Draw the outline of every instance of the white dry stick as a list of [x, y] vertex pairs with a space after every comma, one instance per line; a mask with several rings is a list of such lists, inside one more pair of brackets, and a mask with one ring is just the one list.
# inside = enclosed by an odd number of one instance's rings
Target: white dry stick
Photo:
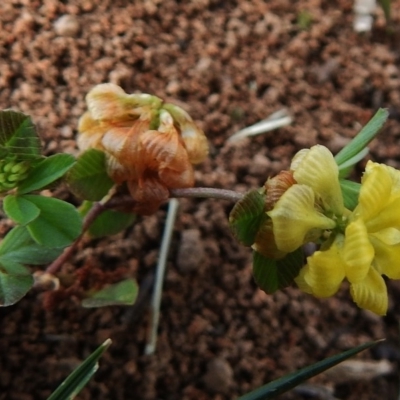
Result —
[[156, 273], [151, 304], [151, 324], [149, 329], [149, 333], [145, 350], [145, 354], [148, 355], [154, 354], [157, 340], [157, 334], [159, 323], [161, 299], [168, 254], [173, 230], [176, 218], [179, 203], [177, 199], [173, 198], [169, 200], [167, 216], [162, 238], [160, 252], [156, 269]]
[[253, 136], [271, 131], [272, 130], [288, 125], [292, 122], [292, 118], [286, 109], [282, 109], [272, 114], [267, 118], [255, 124], [240, 130], [227, 139], [226, 143], [232, 143], [242, 139], [249, 136]]
[[367, 32], [371, 31], [373, 23], [373, 14], [376, 10], [377, 4], [376, 0], [355, 0], [354, 5], [354, 11], [355, 15], [354, 16], [353, 27], [356, 32]]

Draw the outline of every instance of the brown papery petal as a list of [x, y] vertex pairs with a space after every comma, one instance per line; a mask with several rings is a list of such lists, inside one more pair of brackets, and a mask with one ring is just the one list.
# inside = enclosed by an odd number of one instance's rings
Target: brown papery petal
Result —
[[131, 194], [133, 199], [137, 202], [133, 210], [136, 213], [143, 215], [150, 215], [156, 212], [162, 203], [166, 202], [169, 197], [169, 190], [159, 181], [157, 176], [153, 173], [148, 173], [137, 181], [128, 181], [127, 183], [128, 189]]
[[203, 161], [207, 157], [209, 150], [208, 142], [206, 137], [203, 131], [193, 123], [181, 127], [181, 136], [188, 154], [189, 159], [192, 164], [197, 164]]
[[87, 93], [86, 100], [89, 111], [93, 119], [98, 120], [111, 120], [126, 119], [127, 115], [127, 111], [122, 99], [128, 96], [123, 89], [116, 85], [111, 83], [106, 83], [97, 85]]
[[290, 187], [296, 182], [291, 171], [281, 171], [279, 174], [272, 178], [268, 179], [264, 186], [266, 190], [266, 210], [271, 210], [280, 198], [286, 191]]

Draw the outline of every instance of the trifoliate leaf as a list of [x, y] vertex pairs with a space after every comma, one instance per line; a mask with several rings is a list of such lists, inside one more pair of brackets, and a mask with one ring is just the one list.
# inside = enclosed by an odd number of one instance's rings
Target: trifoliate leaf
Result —
[[0, 265], [0, 306], [9, 306], [14, 304], [20, 300], [29, 290], [33, 286], [34, 280], [29, 270], [21, 264], [5, 260], [1, 260]]
[[303, 253], [301, 247], [295, 251], [286, 255], [284, 258], [278, 260], [270, 259], [255, 251], [253, 253], [253, 273], [255, 281], [260, 288], [267, 293], [271, 294], [290, 285], [298, 274], [303, 264]]
[[135, 302], [138, 292], [138, 286], [135, 280], [131, 279], [127, 279], [116, 284], [111, 285], [99, 291], [87, 298], [82, 301], [82, 306], [88, 308], [101, 307], [115, 305], [131, 305]]
[[259, 229], [261, 224], [267, 217], [265, 213], [265, 200], [263, 195], [257, 190], [253, 190], [247, 193], [246, 193], [244, 197], [236, 203], [231, 212], [229, 218], [229, 223], [233, 234], [239, 242], [246, 246], [250, 246], [254, 243], [256, 235]]
[[82, 218], [74, 206], [61, 200], [53, 198], [35, 195], [26, 195], [23, 197], [36, 205], [40, 210], [40, 215], [33, 221], [27, 225], [27, 229], [34, 240], [41, 245], [47, 247], [52, 248], [65, 247], [70, 245], [80, 234], [82, 230]]
[[83, 153], [77, 160], [77, 162], [67, 175], [67, 181], [71, 190], [76, 196], [86, 200], [97, 201], [101, 200], [109, 191], [114, 184], [111, 178], [108, 176], [106, 168], [106, 160], [104, 152], [94, 149], [90, 149]]
[[72, 155], [66, 154], [55, 154], [55, 155], [45, 158], [29, 170], [27, 178], [22, 181], [22, 183], [18, 185], [18, 193], [23, 194], [44, 188], [61, 177], [73, 166], [76, 161]]
[[29, 223], [39, 216], [40, 210], [37, 206], [22, 196], [9, 195], [4, 198], [3, 203], [4, 213], [15, 222], [21, 225], [25, 225]]
[[0, 147], [3, 151], [8, 150], [9, 154], [15, 155], [20, 160], [40, 158], [41, 145], [40, 147], [40, 140], [37, 134], [36, 129], [29, 116], [19, 112], [11, 110], [0, 111]]
[[18, 226], [9, 231], [0, 244], [0, 263], [4, 260], [23, 264], [42, 265], [47, 264], [55, 260], [60, 255], [63, 250], [62, 248], [57, 249], [44, 247], [40, 245], [33, 240], [26, 227], [22, 226]]

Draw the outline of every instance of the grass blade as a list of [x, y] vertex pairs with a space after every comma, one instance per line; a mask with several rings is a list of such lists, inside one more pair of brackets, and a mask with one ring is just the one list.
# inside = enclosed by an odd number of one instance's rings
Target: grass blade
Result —
[[323, 360], [273, 381], [259, 388], [240, 397], [239, 400], [267, 400], [272, 399], [285, 392], [293, 388], [299, 384], [312, 377], [319, 374], [324, 371], [345, 360], [364, 350], [372, 347], [381, 341], [375, 341], [373, 342], [369, 342]]
[[111, 343], [111, 339], [108, 339], [100, 346], [79, 366], [78, 366], [50, 396], [47, 400], [71, 400], [78, 394], [91, 378], [98, 368], [98, 360]]

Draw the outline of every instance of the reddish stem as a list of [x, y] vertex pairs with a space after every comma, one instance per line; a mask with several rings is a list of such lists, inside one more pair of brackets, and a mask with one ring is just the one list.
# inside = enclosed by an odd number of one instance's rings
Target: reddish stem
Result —
[[86, 215], [84, 219], [82, 229], [82, 233], [78, 237], [72, 244], [70, 247], [66, 248], [62, 254], [47, 267], [46, 272], [51, 274], [55, 274], [62, 266], [70, 258], [85, 234], [89, 227], [92, 223], [106, 208], [102, 203], [95, 203]]

